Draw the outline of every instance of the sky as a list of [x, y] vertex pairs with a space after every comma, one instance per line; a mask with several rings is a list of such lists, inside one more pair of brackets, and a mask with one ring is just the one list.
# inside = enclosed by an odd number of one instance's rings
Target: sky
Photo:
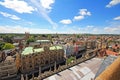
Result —
[[23, 33], [28, 32], [38, 34], [38, 33], [42, 34], [51, 33], [57, 33], [76, 34], [90, 33], [93, 34], [120, 34], [120, 0], [0, 0], [0, 33]]

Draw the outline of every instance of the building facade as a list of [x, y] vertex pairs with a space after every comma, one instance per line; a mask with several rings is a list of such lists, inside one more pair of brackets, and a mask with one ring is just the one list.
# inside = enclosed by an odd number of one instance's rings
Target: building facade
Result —
[[6, 60], [8, 61], [1, 62], [0, 65], [0, 80], [19, 80], [20, 78], [21, 77], [17, 75], [17, 71], [18, 73], [15, 62], [12, 60], [10, 61]]
[[31, 73], [35, 71], [38, 71], [40, 66], [42, 69], [46, 69], [51, 67], [54, 66], [55, 61], [57, 64], [63, 63], [61, 62], [64, 62], [64, 51], [62, 47], [60, 46], [52, 46], [50, 47], [46, 46], [42, 48], [36, 48], [38, 49], [31, 47], [29, 47], [25, 48], [25, 49], [21, 54], [21, 68], [20, 66], [21, 72], [26, 74], [27, 73]]

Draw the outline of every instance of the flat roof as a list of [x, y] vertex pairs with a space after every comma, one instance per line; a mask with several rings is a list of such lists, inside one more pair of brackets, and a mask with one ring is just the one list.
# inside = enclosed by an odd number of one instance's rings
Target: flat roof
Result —
[[58, 50], [63, 48], [60, 46], [53, 46], [48, 49], [53, 50]]
[[34, 49], [35, 52], [43, 52], [45, 50], [42, 48], [37, 48], [39, 49]]
[[50, 42], [50, 40], [36, 40], [36, 42]]
[[20, 54], [25, 55], [27, 55], [32, 54], [38, 52], [43, 52], [45, 50], [42, 48], [33, 49], [33, 47], [26, 47], [22, 53]]
[[[21, 54], [23, 55], [27, 55], [39, 52], [44, 52], [44, 48], [39, 48], [35, 49], [32, 47], [26, 47]], [[53, 46], [48, 48], [50, 49], [48, 50], [55, 50], [64, 49], [60, 46]]]

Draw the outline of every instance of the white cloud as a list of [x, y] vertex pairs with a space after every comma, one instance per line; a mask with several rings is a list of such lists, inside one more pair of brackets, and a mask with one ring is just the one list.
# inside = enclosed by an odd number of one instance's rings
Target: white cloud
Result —
[[91, 12], [90, 12], [86, 9], [80, 9], [79, 12], [80, 15], [85, 16], [91, 16]]
[[[66, 25], [65, 28], [62, 26], [60, 28], [62, 28], [62, 30], [61, 30], [63, 33], [67, 33], [67, 34], [92, 33], [92, 34], [99, 34], [101, 30], [102, 31], [102, 29], [100, 30], [96, 27], [92, 25], [85, 26], [84, 27], [79, 25], [79, 26], [69, 26], [69, 25]], [[62, 27], [63, 27], [63, 28]]]
[[75, 15], [74, 20], [80, 20], [84, 19], [84, 16], [76, 16]]
[[120, 16], [116, 17], [112, 20], [120, 20]]
[[[78, 21], [83, 19], [87, 16], [91, 16], [91, 12], [90, 12], [86, 9], [80, 9], [79, 11], [79, 15], [75, 16], [74, 15], [73, 21]], [[65, 24], [71, 24], [73, 22], [69, 19], [65, 20], [61, 20], [60, 23]]]
[[65, 20], [61, 20], [60, 23], [65, 24], [71, 24], [73, 22], [69, 19], [63, 19]]
[[114, 27], [104, 27], [106, 28], [102, 27], [104, 28], [100, 27], [96, 27], [91, 25], [91, 26], [82, 27], [78, 26], [66, 26], [66, 29], [64, 29], [60, 30], [60, 29], [57, 31], [58, 30], [54, 31], [47, 29], [33, 28], [27, 27], [23, 27], [19, 25], [15, 26], [14, 27], [9, 25], [10, 26], [0, 26], [0, 33], [25, 33], [26, 32], [35, 33], [33, 34], [38, 33], [42, 34], [55, 33], [61, 33], [72, 34], [85, 33], [100, 34], [120, 34], [120, 26]]
[[91, 16], [91, 12], [87, 12], [87, 15], [90, 16]]
[[54, 0], [40, 0], [40, 5], [41, 3], [42, 7], [49, 10], [52, 9], [51, 5], [56, 1]]
[[84, 19], [86, 16], [91, 16], [91, 12], [90, 12], [86, 9], [80, 9], [79, 11], [79, 15], [78, 16], [74, 16], [73, 20], [78, 20], [76, 21]]
[[52, 20], [49, 16], [47, 11], [40, 3], [39, 5], [40, 2], [36, 0], [30, 0], [31, 2], [37, 10], [37, 11], [40, 15], [41, 16], [44, 18], [52, 25], [53, 29], [56, 29], [57, 28], [57, 24], [53, 21]]
[[116, 26], [118, 27], [106, 27], [104, 28], [105, 32], [114, 33], [120, 33], [120, 26]]
[[93, 31], [94, 33], [98, 33], [100, 30], [98, 28], [94, 28]]
[[[82, 26], [70, 26], [66, 25], [66, 27], [61, 30], [61, 32], [69, 34], [73, 34], [84, 33], [97, 34], [120, 34], [120, 26], [119, 25], [115, 25], [113, 24], [111, 25], [107, 25], [110, 27], [96, 26], [92, 25], [84, 26], [80, 25]], [[62, 27], [62, 26], [61, 25], [61, 27]]]
[[88, 25], [88, 27], [87, 25], [85, 29], [88, 30], [93, 30], [94, 28], [94, 26], [90, 25]]
[[1, 0], [0, 5], [5, 6], [5, 7], [13, 10], [19, 13], [33, 13], [31, 12], [35, 10], [35, 9], [27, 4], [28, 3], [22, 0], [5, 0], [2, 2]]
[[109, 8], [116, 5], [120, 3], [120, 0], [111, 0], [108, 5], [105, 6]]
[[112, 34], [120, 34], [120, 22], [118, 21], [113, 21], [108, 23], [110, 24], [108, 25], [103, 28], [103, 32], [105, 33]]
[[0, 15], [1, 13], [4, 17], [8, 17], [14, 20], [20, 20], [20, 18], [15, 15], [9, 14], [4, 12], [0, 12]]
[[56, 33], [50, 30], [46, 29], [32, 28], [22, 27], [18, 25], [19, 26], [13, 26], [15, 27], [11, 26], [0, 26], [0, 33], [23, 33], [27, 32], [34, 33], [39, 33], [43, 34], [52, 33]]
[[97, 28], [95, 26], [91, 25], [87, 25], [87, 26], [83, 28], [83, 31], [90, 33], [93, 33], [95, 28]]
[[95, 26], [89, 25], [88, 24], [87, 28], [93, 28]]

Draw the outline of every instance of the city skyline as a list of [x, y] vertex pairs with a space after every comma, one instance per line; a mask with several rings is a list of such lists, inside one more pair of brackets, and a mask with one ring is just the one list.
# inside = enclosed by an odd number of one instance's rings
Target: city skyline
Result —
[[27, 0], [1, 0], [0, 3], [0, 33], [22, 33], [26, 32], [35, 33], [43, 33], [41, 34], [50, 33], [74, 33], [82, 33], [101, 34], [120, 34], [120, 10], [119, 12], [120, 4], [120, 0], [107, 0], [103, 2], [104, 1], [99, 0], [95, 1], [83, 0], [41, 0], [37, 1], [33, 0], [25, 1]]

